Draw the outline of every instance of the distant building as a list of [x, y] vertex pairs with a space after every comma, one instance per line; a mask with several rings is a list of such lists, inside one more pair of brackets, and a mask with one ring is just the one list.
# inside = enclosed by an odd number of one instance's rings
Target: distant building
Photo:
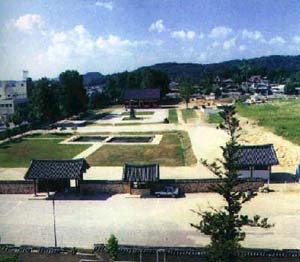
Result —
[[260, 75], [252, 75], [248, 80], [246, 85], [251, 93], [259, 93], [263, 95], [268, 95], [272, 94], [272, 89], [269, 80], [268, 81], [267, 77], [263, 77]]
[[262, 78], [261, 75], [254, 75], [252, 76], [247, 80], [252, 83], [256, 83], [261, 82]]
[[275, 85], [272, 85], [271, 88], [273, 94], [284, 94], [284, 89], [285, 85], [283, 84], [279, 84]]
[[125, 106], [125, 107], [146, 108], [151, 108], [159, 107], [161, 98], [160, 93], [160, 89], [156, 88], [151, 89], [149, 88], [147, 89], [127, 89], [124, 91], [123, 98], [123, 102]]
[[205, 100], [215, 100], [216, 98], [215, 93], [210, 93], [209, 95], [205, 95]]
[[178, 83], [174, 81], [173, 81], [169, 83], [169, 87], [170, 91], [174, 91], [173, 92], [179, 91], [179, 83]]
[[27, 84], [26, 80], [21, 80], [23, 81], [0, 81], [0, 122], [5, 121], [7, 117], [15, 112], [17, 107], [21, 104], [23, 104], [27, 102]]
[[98, 84], [100, 85], [95, 85], [85, 86], [86, 92], [88, 96], [92, 96], [94, 94], [101, 93], [99, 94], [103, 93], [105, 85], [106, 84], [100, 84], [102, 85]]

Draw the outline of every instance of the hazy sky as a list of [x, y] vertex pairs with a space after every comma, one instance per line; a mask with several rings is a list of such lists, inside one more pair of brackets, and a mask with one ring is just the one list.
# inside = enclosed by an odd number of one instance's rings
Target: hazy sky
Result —
[[185, 62], [208, 63], [239, 58], [247, 58], [275, 54], [300, 54], [300, 0], [114, 0], [18, 0], [0, 0], [0, 79], [21, 79], [23, 69], [29, 70], [29, 75], [35, 78], [44, 76], [55, 77], [62, 71], [69, 69], [75, 69], [82, 73], [90, 71], [98, 71], [105, 74], [127, 70], [132, 70], [140, 66], [163, 62]]

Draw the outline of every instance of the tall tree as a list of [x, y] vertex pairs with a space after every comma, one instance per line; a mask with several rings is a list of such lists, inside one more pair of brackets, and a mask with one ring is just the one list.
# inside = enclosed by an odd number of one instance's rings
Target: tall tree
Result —
[[241, 73], [242, 74], [240, 74], [243, 81], [247, 81], [249, 76], [249, 73], [251, 69], [251, 67], [248, 61], [246, 60], [242, 60], [242, 62], [239, 67], [239, 69]]
[[243, 191], [239, 191], [238, 187], [242, 182], [239, 178], [237, 173], [238, 165], [237, 166], [239, 145], [237, 141], [239, 128], [239, 121], [234, 117], [235, 113], [235, 106], [228, 106], [220, 114], [224, 122], [219, 126], [228, 132], [230, 139], [222, 149], [223, 153], [223, 160], [209, 164], [205, 161], [202, 162], [218, 177], [222, 179], [222, 183], [216, 186], [212, 187], [212, 190], [223, 197], [225, 204], [224, 208], [220, 210], [216, 210], [201, 212], [196, 212], [201, 218], [200, 224], [191, 224], [196, 228], [206, 235], [209, 235], [211, 239], [210, 245], [208, 246], [207, 261], [212, 262], [234, 262], [239, 261], [239, 251], [241, 247], [240, 242], [245, 239], [245, 233], [242, 229], [243, 226], [253, 226], [267, 228], [271, 226], [268, 222], [266, 217], [262, 219], [257, 215], [250, 219], [247, 215], [240, 214], [241, 209], [243, 204], [253, 198], [256, 194], [247, 194]]
[[36, 81], [35, 86], [32, 91], [32, 94], [30, 98], [30, 113], [29, 119], [33, 122], [41, 124], [44, 123], [50, 123], [56, 120], [60, 117], [59, 109], [58, 88], [58, 82], [53, 80], [49, 80], [48, 78], [42, 78]]
[[294, 95], [296, 93], [296, 89], [295, 84], [288, 82], [290, 83], [287, 83], [284, 87], [284, 93], [288, 95]]
[[86, 111], [87, 107], [88, 99], [86, 92], [86, 91], [83, 85], [83, 81], [82, 76], [76, 71], [68, 70], [60, 74], [59, 78], [63, 96], [63, 107], [65, 115], [71, 115]]
[[188, 104], [192, 95], [194, 92], [194, 88], [192, 84], [187, 80], [183, 80], [179, 85], [179, 92], [180, 96], [184, 101], [186, 104], [186, 108], [188, 108]]

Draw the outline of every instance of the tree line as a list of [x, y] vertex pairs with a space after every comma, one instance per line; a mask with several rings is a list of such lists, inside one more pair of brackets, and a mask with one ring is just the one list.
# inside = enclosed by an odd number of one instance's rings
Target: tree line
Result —
[[28, 103], [22, 106], [10, 117], [9, 121], [17, 125], [24, 121], [28, 121], [34, 126], [38, 127], [52, 123], [58, 120], [85, 112], [90, 109], [96, 109], [121, 102], [124, 90], [128, 88], [160, 88], [162, 96], [168, 92], [169, 79], [167, 75], [160, 70], [150, 69], [138, 70], [131, 72], [126, 72], [115, 74], [108, 76], [102, 92], [96, 92], [88, 96], [85, 88], [83, 84], [83, 76], [76, 71], [68, 70], [60, 74], [58, 79], [51, 79], [44, 77], [36, 81], [27, 80], [28, 94]]
[[28, 80], [27, 82], [28, 96], [28, 103], [25, 104], [19, 107], [13, 115], [9, 119], [17, 125], [24, 121], [28, 121], [33, 127], [40, 127], [44, 125], [52, 123], [63, 118], [78, 114], [78, 113], [87, 111], [88, 105], [88, 98], [85, 89], [83, 85], [82, 76], [76, 71], [67, 70], [67, 71], [61, 73], [58, 80], [51, 79], [44, 77], [36, 81]]

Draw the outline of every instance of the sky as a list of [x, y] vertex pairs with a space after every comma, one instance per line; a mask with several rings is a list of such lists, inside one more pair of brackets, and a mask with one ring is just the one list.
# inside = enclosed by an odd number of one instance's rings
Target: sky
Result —
[[22, 78], [22, 70], [28, 70], [31, 77], [35, 79], [45, 76], [50, 77], [57, 77], [59, 73], [68, 69], [78, 70], [82, 74], [89, 72], [100, 72], [104, 74], [133, 70], [141, 66], [151, 65], [156, 63], [171, 62], [214, 63], [234, 59], [241, 59], [272, 55], [300, 55], [300, 0], [294, 0], [62, 0], [0, 0], [0, 80], [13, 79], [17, 80]]

